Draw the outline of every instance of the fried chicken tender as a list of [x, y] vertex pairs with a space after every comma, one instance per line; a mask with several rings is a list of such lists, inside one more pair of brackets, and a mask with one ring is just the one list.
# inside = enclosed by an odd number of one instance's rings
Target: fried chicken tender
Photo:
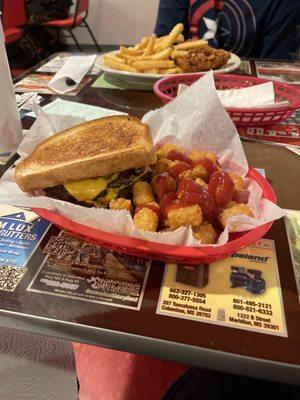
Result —
[[154, 175], [158, 175], [169, 171], [175, 164], [175, 162], [166, 158], [162, 158], [158, 160], [154, 167], [153, 172]]
[[245, 189], [245, 185], [244, 181], [242, 177], [234, 173], [229, 173], [230, 176], [233, 182], [234, 186], [234, 194], [236, 194], [241, 191]]
[[217, 159], [216, 154], [212, 152], [208, 151], [201, 151], [195, 150], [191, 152], [190, 156], [189, 156], [192, 161], [196, 161], [203, 158], [207, 158], [211, 160], [214, 163], [216, 163]]
[[202, 179], [200, 178], [196, 178], [195, 181], [197, 184], [206, 188], [208, 188], [208, 184]]
[[185, 72], [193, 72], [204, 71], [212, 69], [220, 68], [227, 63], [231, 56], [230, 52], [228, 52], [222, 49], [215, 49], [209, 46], [205, 46], [197, 48], [188, 51], [187, 55], [176, 58], [176, 64]]
[[123, 198], [118, 198], [116, 199], [112, 199], [109, 204], [109, 208], [115, 210], [128, 210], [131, 214], [133, 210], [131, 200], [130, 200]]
[[172, 231], [182, 226], [190, 226], [195, 227], [199, 226], [202, 222], [203, 217], [202, 216], [202, 211], [199, 205], [188, 205], [172, 209], [167, 212], [167, 217], [165, 223]]
[[156, 151], [157, 158], [159, 159], [163, 158], [167, 158], [168, 155], [171, 150], [175, 150], [186, 155], [187, 155], [187, 151], [183, 148], [177, 145], [169, 143], [165, 143], [160, 149]]
[[229, 208], [224, 209], [220, 215], [219, 216], [219, 220], [222, 227], [225, 228], [227, 222], [231, 217], [239, 215], [245, 215], [251, 217], [253, 217], [253, 213], [247, 204], [236, 204]]
[[157, 230], [158, 222], [158, 215], [153, 211], [148, 208], [145, 207], [141, 209], [134, 215], [133, 222], [136, 228], [137, 228], [144, 231], [151, 231], [155, 232]]
[[149, 203], [155, 200], [151, 185], [144, 181], [138, 181], [134, 183], [133, 188], [133, 201], [135, 205], [139, 205], [147, 203]]
[[193, 236], [194, 234], [195, 239], [199, 240], [203, 244], [214, 244], [216, 241], [217, 237], [217, 233], [211, 224], [207, 223], [203, 223], [198, 227], [193, 228]]

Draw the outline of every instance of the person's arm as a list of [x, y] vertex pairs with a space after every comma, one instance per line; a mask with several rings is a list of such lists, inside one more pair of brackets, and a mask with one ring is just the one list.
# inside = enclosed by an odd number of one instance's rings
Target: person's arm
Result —
[[155, 33], [158, 37], [163, 36], [168, 34], [177, 23], [183, 23], [185, 27], [184, 32], [185, 38], [188, 38], [188, 18], [189, 4], [189, 0], [160, 0], [158, 14], [155, 29]]
[[297, 25], [300, 26], [300, 1], [291, 0], [285, 1], [280, 1], [274, 1], [273, 6], [271, 9], [265, 25], [265, 33], [260, 57], [268, 59], [287, 59], [296, 58], [299, 51], [299, 38], [297, 30]]

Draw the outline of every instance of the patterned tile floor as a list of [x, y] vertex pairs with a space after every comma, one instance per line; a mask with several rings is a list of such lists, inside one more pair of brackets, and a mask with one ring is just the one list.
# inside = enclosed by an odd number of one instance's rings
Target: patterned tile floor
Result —
[[1, 328], [0, 333], [0, 400], [75, 400], [78, 398], [75, 362], [72, 343], [52, 338], [19, 331]]

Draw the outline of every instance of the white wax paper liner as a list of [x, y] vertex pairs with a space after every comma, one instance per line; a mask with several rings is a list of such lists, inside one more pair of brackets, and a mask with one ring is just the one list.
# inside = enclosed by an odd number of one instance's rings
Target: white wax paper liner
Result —
[[[160, 109], [151, 111], [144, 116], [143, 121], [150, 126], [156, 144], [169, 142], [179, 144], [190, 150], [196, 149], [203, 150], [209, 150], [215, 152], [221, 165], [226, 171], [245, 176], [248, 170], [248, 164], [236, 129], [217, 96], [211, 71], [170, 103]], [[14, 180], [13, 168], [5, 173], [0, 183], [0, 203], [24, 207], [46, 208], [57, 212], [79, 223], [106, 231], [155, 242], [160, 242], [178, 245], [197, 246], [204, 246], [194, 239], [191, 229], [182, 227], [172, 232], [144, 232], [135, 228], [129, 212], [101, 209], [87, 208], [40, 195], [32, 196], [21, 191]], [[228, 239], [228, 233], [234, 228], [240, 231], [245, 231], [279, 218], [285, 215], [284, 211], [270, 201], [261, 198], [262, 190], [256, 182], [248, 179], [246, 183], [250, 192], [249, 205], [253, 211], [254, 218], [240, 216], [230, 219], [216, 246], [226, 243]], [[83, 121], [78, 117], [46, 115], [37, 105], [36, 112], [38, 116], [35, 126], [26, 136], [20, 147], [20, 152], [23, 157], [30, 153], [38, 144], [55, 132], [79, 123]]]

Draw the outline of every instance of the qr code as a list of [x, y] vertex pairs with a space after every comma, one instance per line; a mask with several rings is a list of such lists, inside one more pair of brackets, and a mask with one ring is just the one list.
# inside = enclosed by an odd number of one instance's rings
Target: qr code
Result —
[[26, 268], [17, 268], [10, 266], [0, 266], [0, 290], [13, 291], [14, 291], [16, 287], [21, 280], [23, 276], [26, 271]]

